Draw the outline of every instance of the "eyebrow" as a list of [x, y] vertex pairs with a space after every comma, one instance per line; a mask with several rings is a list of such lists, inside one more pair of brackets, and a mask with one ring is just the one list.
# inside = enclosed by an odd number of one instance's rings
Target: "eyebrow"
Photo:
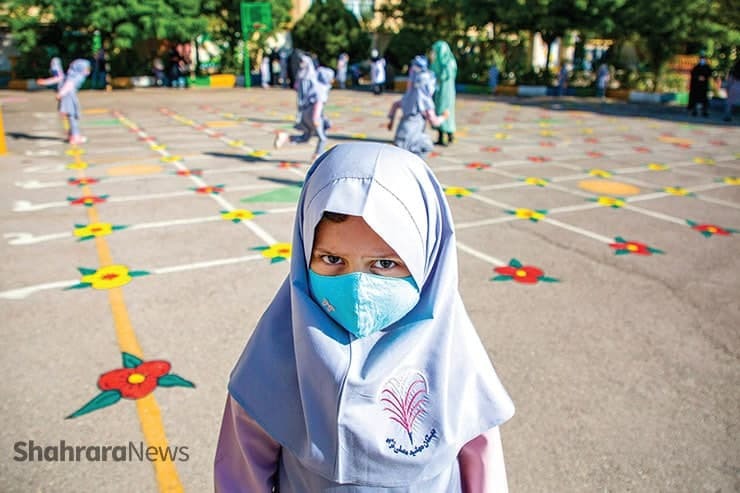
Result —
[[[397, 259], [402, 262], [399, 255], [392, 251], [387, 251], [385, 252], [380, 252], [370, 255], [366, 255], [362, 258], [391, 259]], [[316, 246], [313, 250], [313, 255], [331, 255], [342, 256], [324, 247]]]

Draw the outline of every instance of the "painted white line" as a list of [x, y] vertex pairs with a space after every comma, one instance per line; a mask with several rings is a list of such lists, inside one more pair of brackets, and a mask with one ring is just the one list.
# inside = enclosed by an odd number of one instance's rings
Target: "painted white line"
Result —
[[260, 254], [246, 256], [193, 263], [176, 266], [155, 269], [148, 271], [154, 274], [163, 274], [193, 270], [233, 264], [250, 261], [265, 259], [265, 257]]
[[515, 216], [511, 215], [504, 216], [490, 219], [476, 221], [472, 221], [455, 224], [455, 230], [472, 228], [476, 227], [483, 226], [500, 223], [514, 221], [520, 219]]
[[658, 212], [627, 204], [624, 208], [641, 214], [655, 218], [685, 226], [687, 225], [686, 221], [682, 219], [672, 216]]
[[508, 263], [501, 260], [478, 251], [465, 244], [464, 244], [457, 240], [456, 244], [458, 249], [488, 263], [498, 266], [508, 265]]
[[17, 246], [34, 244], [59, 239], [72, 237], [73, 233], [59, 233], [35, 236], [34, 234], [25, 232], [10, 232], [3, 234], [4, 238], [9, 240], [7, 244]]
[[0, 298], [4, 299], [15, 300], [23, 299], [39, 291], [69, 287], [79, 283], [79, 279], [70, 280], [47, 283], [29, 286], [6, 291], [0, 292]]
[[615, 241], [613, 239], [604, 236], [569, 224], [564, 223], [555, 219], [547, 217], [539, 220], [553, 225], [582, 235], [596, 240], [601, 242], [608, 243], [612, 243]]
[[740, 204], [715, 198], [702, 195], [697, 195], [696, 198], [703, 201], [736, 209], [740, 209]]

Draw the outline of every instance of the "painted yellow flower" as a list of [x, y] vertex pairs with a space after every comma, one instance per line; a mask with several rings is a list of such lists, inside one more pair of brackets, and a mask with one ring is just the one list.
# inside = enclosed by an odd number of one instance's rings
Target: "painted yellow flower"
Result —
[[456, 187], [448, 187], [444, 189], [445, 195], [451, 196], [462, 197], [470, 195], [472, 193], [470, 189], [462, 187]]
[[531, 221], [536, 222], [545, 218], [547, 211], [540, 211], [524, 208], [519, 208], [513, 211], [513, 213], [517, 218], [523, 219], [527, 219]]
[[547, 122], [540, 122], [539, 125], [542, 128], [547, 128], [551, 127], [551, 123]]
[[730, 176], [723, 178], [723, 182], [729, 185], [740, 185], [740, 177]]
[[499, 133], [494, 134], [494, 138], [500, 140], [505, 140], [509, 139], [509, 135], [505, 133], [501, 132], [497, 132]]
[[607, 207], [620, 208], [625, 205], [625, 201], [621, 199], [612, 197], [605, 196], [601, 196], [595, 201], [600, 205]]
[[528, 177], [523, 181], [527, 184], [542, 187], [546, 186], [549, 182], [548, 180], [538, 177]]
[[66, 154], [70, 156], [78, 156], [83, 154], [86, 152], [82, 149], [78, 148], [73, 148], [65, 151], [65, 155]]
[[665, 189], [664, 187], [664, 192], [677, 196], [687, 196], [692, 195], [692, 192], [682, 187], [666, 187]]
[[232, 140], [227, 143], [232, 147], [240, 147], [244, 145], [244, 141], [240, 140]]
[[715, 160], [711, 158], [694, 157], [693, 161], [694, 163], [704, 165], [713, 165], [715, 164]]
[[555, 135], [555, 132], [554, 132], [550, 130], [542, 130], [541, 132], [540, 130], [540, 135], [544, 137], [551, 137]]
[[503, 128], [508, 130], [513, 129], [513, 124], [505, 124], [504, 123]]
[[357, 139], [366, 139], [367, 137], [368, 136], [364, 133], [355, 133], [351, 135], [352, 138]]
[[249, 156], [254, 157], [261, 158], [266, 156], [270, 153], [268, 151], [264, 150], [256, 150], [249, 153]]
[[589, 175], [604, 178], [610, 178], [613, 174], [608, 171], [605, 170], [596, 168], [594, 169], [589, 170]]
[[92, 288], [102, 290], [109, 289], [122, 286], [130, 282], [132, 278], [129, 273], [128, 267], [121, 265], [108, 265], [101, 268], [91, 274], [84, 275], [81, 279], [81, 283], [86, 283], [90, 284]]
[[584, 128], [583, 130], [582, 128], [582, 133], [588, 135], [590, 135], [594, 133], [594, 130], [591, 128]]
[[255, 217], [255, 213], [249, 210], [243, 209], [234, 209], [234, 210], [222, 212], [221, 216], [224, 220], [236, 222], [239, 222], [243, 220], [250, 220]]
[[253, 249], [260, 250], [263, 256], [270, 259], [274, 263], [288, 259], [292, 253], [292, 248], [291, 244], [287, 243], [276, 243], [266, 247], [257, 247]]
[[161, 158], [161, 161], [167, 163], [171, 163], [175, 162], [180, 161], [182, 160], [182, 156], [176, 155], [172, 155], [170, 156], [165, 156]]
[[659, 163], [649, 163], [647, 166], [649, 170], [656, 171], [664, 171], [669, 169], [669, 166]]
[[68, 164], [65, 169], [79, 170], [88, 168], [88, 163], [83, 161], [79, 161]]
[[166, 149], [166, 146], [164, 145], [152, 144], [151, 146], [150, 144], [150, 149], [154, 151], [161, 151]]
[[82, 238], [91, 237], [96, 237], [105, 236], [111, 234], [113, 230], [113, 226], [109, 223], [98, 222], [96, 223], [92, 223], [82, 227], [76, 227], [74, 231], [74, 236]]

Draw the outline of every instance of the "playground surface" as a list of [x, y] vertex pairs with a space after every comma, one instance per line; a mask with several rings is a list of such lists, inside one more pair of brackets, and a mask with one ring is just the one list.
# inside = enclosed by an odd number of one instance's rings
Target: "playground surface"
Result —
[[[257, 321], [287, 273], [295, 204], [315, 143], [271, 148], [276, 130], [294, 131], [295, 93], [286, 89], [82, 91], [82, 128], [89, 141], [76, 148], [65, 143], [52, 92], [0, 92], [8, 154], [0, 157], [2, 274], [0, 278], [2, 430], [0, 434], [0, 492], [212, 492], [212, 466], [229, 373]], [[503, 382], [517, 406], [517, 414], [501, 428], [511, 492], [727, 492], [739, 489], [740, 363], [740, 125], [721, 122], [720, 115], [693, 119], [679, 108], [564, 98], [524, 99], [458, 96], [456, 143], [438, 148], [426, 159], [446, 189], [456, 223], [462, 297]], [[334, 90], [325, 113], [332, 120], [328, 145], [354, 140], [392, 141], [385, 114], [398, 95]]]

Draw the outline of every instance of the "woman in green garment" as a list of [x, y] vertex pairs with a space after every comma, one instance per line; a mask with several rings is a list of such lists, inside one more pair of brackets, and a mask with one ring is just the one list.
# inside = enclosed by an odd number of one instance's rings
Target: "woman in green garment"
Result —
[[436, 78], [436, 89], [434, 94], [435, 114], [442, 114], [446, 111], [449, 111], [449, 116], [437, 129], [439, 133], [437, 144], [445, 146], [454, 142], [454, 133], [456, 129], [455, 118], [455, 100], [456, 96], [455, 83], [457, 71], [457, 64], [448, 43], [439, 39], [433, 45], [430, 57], [432, 62], [430, 67]]

